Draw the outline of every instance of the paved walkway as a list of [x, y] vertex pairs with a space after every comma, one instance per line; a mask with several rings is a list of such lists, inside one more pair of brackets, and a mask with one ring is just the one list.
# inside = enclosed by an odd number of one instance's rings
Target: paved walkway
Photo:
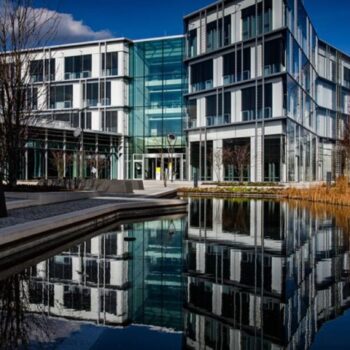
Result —
[[160, 197], [168, 192], [174, 191], [179, 188], [186, 187], [192, 187], [193, 183], [192, 182], [182, 181], [178, 181], [170, 182], [172, 181], [167, 181], [167, 186], [165, 187], [163, 181], [145, 180], [144, 183], [144, 190], [134, 190], [135, 195], [150, 196], [158, 196]]
[[[168, 181], [166, 188], [163, 181], [144, 181], [144, 190], [134, 190], [134, 194], [105, 194], [92, 193], [86, 194], [93, 198], [84, 198], [84, 192], [73, 192], [71, 200], [69, 202], [69, 193], [67, 193], [67, 198], [58, 200], [54, 203], [55, 198], [59, 198], [63, 193], [40, 193], [37, 199], [35, 195], [29, 198], [26, 193], [23, 193], [23, 198], [7, 198], [8, 213], [9, 217], [0, 219], [0, 229], [37, 220], [48, 218], [64, 214], [73, 213], [77, 211], [101, 206], [107, 204], [129, 203], [146, 202], [172, 194], [179, 188], [183, 187], [190, 186], [190, 183], [177, 181], [173, 182]], [[50, 199], [50, 203], [44, 201]], [[78, 199], [80, 194], [82, 198]]]
[[64, 214], [70, 213], [81, 210], [96, 207], [107, 204], [124, 203], [128, 203], [127, 199], [118, 198], [118, 199], [112, 198], [114, 199], [103, 198], [99, 197], [99, 199], [83, 199], [79, 200], [53, 204], [27, 207], [16, 209], [8, 210], [8, 218], [0, 218], [0, 229], [2, 228], [11, 226], [31, 221], [38, 220]]

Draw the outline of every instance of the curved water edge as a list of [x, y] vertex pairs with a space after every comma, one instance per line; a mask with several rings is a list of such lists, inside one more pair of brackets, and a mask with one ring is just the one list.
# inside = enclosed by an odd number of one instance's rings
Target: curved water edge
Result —
[[[39, 253], [33, 259], [0, 271], [0, 283], [1, 315], [12, 315], [0, 318], [1, 344], [22, 342], [32, 348], [43, 346], [61, 349], [71, 349], [73, 344], [79, 344], [81, 349], [104, 349], [119, 345], [126, 349], [150, 348], [155, 349], [213, 348], [228, 349], [252, 349], [256, 348], [277, 349], [319, 349], [325, 344], [322, 339], [331, 339], [336, 335], [338, 348], [347, 348], [350, 339], [348, 332], [336, 332], [332, 322], [336, 322], [338, 329], [344, 330], [350, 321], [347, 312], [350, 305], [350, 264], [349, 209], [294, 201], [258, 200], [252, 199], [188, 198], [188, 214], [136, 222], [123, 222], [78, 238], [52, 250]], [[7, 334], [1, 331], [6, 328], [13, 330]]]

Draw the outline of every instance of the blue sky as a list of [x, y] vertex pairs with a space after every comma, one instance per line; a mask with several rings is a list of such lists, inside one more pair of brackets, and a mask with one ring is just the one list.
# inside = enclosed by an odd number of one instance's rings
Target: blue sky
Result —
[[[72, 41], [77, 41], [79, 37], [79, 30], [83, 31], [82, 39], [97, 39], [108, 36], [118, 37], [123, 36], [134, 39], [183, 33], [182, 19], [184, 15], [213, 2], [212, 0], [92, 0], [59, 0], [58, 12], [70, 15], [70, 25], [64, 27], [65, 32], [61, 39], [69, 42], [68, 28], [72, 28]], [[335, 0], [331, 2], [327, 0], [305, 0], [305, 4], [320, 37], [350, 54], [350, 0]], [[330, 6], [333, 2], [336, 6]]]

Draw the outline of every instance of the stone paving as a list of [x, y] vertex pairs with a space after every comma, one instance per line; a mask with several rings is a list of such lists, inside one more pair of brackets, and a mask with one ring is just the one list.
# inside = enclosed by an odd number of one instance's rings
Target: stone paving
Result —
[[123, 200], [93, 199], [83, 199], [81, 200], [51, 204], [47, 205], [27, 207], [28, 208], [13, 209], [8, 211], [8, 218], [0, 218], [0, 229], [2, 228], [11, 226], [31, 221], [38, 220], [50, 217], [69, 213], [80, 210], [86, 209], [103, 205], [108, 204], [114, 204], [118, 202], [124, 203], [128, 202], [127, 199]]

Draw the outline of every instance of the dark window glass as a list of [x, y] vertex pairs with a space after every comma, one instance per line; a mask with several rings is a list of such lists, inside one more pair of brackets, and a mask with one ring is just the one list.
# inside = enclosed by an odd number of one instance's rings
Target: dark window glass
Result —
[[65, 59], [65, 79], [72, 79], [87, 78], [91, 76], [91, 65], [92, 59], [91, 55], [83, 55], [79, 56], [67, 57]]
[[242, 30], [243, 40], [249, 39], [257, 35], [271, 31], [272, 27], [272, 0], [264, 0], [264, 15], [263, 14], [263, 4], [261, 1], [256, 5], [258, 6], [257, 11], [257, 18], [256, 15], [256, 6], [254, 5], [251, 6], [242, 10]]
[[50, 87], [50, 101], [49, 105], [51, 109], [55, 109], [70, 108], [72, 107], [73, 91], [73, 86], [71, 85], [57, 85], [59, 86], [54, 86]]
[[224, 174], [224, 181], [248, 181], [250, 177], [250, 139], [244, 138], [237, 138], [235, 139], [228, 139], [224, 140], [223, 145], [223, 152]]
[[224, 17], [224, 31], [223, 42], [224, 46], [229, 45], [231, 42], [231, 15]]
[[108, 80], [108, 82], [101, 82], [100, 85], [100, 97], [99, 94], [99, 83], [97, 82], [88, 83], [83, 85], [83, 91], [84, 101], [86, 106], [98, 106], [99, 104], [104, 106], [106, 105], [110, 105], [111, 95], [111, 84]]
[[34, 110], [38, 109], [38, 89], [34, 87], [31, 87], [26, 89], [25, 99], [26, 99], [25, 103], [28, 110]]
[[349, 89], [350, 87], [350, 69], [345, 67], [344, 68], [344, 80], [345, 84]]
[[285, 53], [284, 40], [281, 38], [265, 42], [264, 57], [264, 75], [268, 75], [280, 72], [285, 66]]
[[218, 22], [216, 21], [214, 21], [207, 24], [207, 39], [206, 41], [207, 51], [210, 51], [215, 49], [219, 47], [218, 42], [219, 41], [218, 34]]
[[195, 30], [190, 30], [188, 34], [188, 57], [193, 57], [197, 55], [197, 29], [193, 29]]
[[118, 52], [110, 52], [106, 53], [102, 53], [102, 67], [103, 75], [108, 76], [114, 75], [118, 75]]
[[195, 100], [189, 100], [188, 102], [187, 109], [187, 113], [189, 121], [189, 123], [188, 127], [191, 128], [191, 127], [193, 128], [197, 126], [197, 100], [193, 99]]
[[241, 50], [241, 49], [237, 51], [236, 55], [237, 63], [237, 68], [236, 81], [238, 81], [250, 79], [251, 73], [251, 49], [252, 48], [248, 47]]
[[276, 182], [280, 181], [280, 163], [281, 155], [280, 157], [281, 149], [281, 145], [280, 138], [276, 138], [272, 139], [264, 139], [264, 175], [265, 181]]
[[272, 84], [266, 84], [264, 94], [265, 92], [264, 99], [264, 107], [262, 101], [262, 86], [258, 86], [257, 96], [258, 100], [257, 101], [257, 106], [258, 110], [256, 113], [256, 91], [255, 87], [245, 88], [247, 89], [242, 89], [242, 120], [245, 121], [255, 120], [257, 114], [259, 119], [261, 119], [263, 115], [265, 119], [272, 117]]
[[[206, 109], [207, 125], [209, 126], [226, 124], [230, 122], [231, 100], [231, 94], [232, 93], [228, 92], [224, 94], [224, 100], [222, 94], [214, 95], [206, 97]], [[223, 106], [224, 108], [224, 114], [223, 111]]]
[[108, 132], [117, 132], [118, 122], [118, 111], [105, 111], [107, 112], [102, 112], [102, 130]]
[[191, 80], [192, 90], [193, 92], [205, 89], [209, 89], [213, 87], [213, 60], [208, 60], [206, 61], [194, 64], [191, 67]]
[[30, 78], [32, 82], [50, 81], [55, 80], [55, 59], [46, 59], [42, 60], [35, 60], [30, 62]]
[[224, 84], [228, 84], [233, 83], [235, 82], [236, 68], [235, 70], [236, 64], [236, 55], [235, 51], [230, 53], [223, 56], [223, 72]]

